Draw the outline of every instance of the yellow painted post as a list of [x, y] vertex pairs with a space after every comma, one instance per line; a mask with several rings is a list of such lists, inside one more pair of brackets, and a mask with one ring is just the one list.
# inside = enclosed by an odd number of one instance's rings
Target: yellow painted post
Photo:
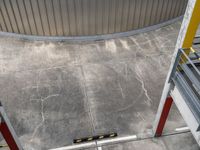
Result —
[[[192, 47], [193, 41], [194, 38], [200, 22], [200, 0], [197, 0], [194, 8], [193, 11], [190, 22], [189, 23], [186, 33], [185, 38], [183, 42], [182, 48], [186, 48], [185, 49]], [[189, 49], [185, 51], [188, 56], [190, 52], [190, 49]], [[183, 56], [182, 55], [182, 60], [184, 61], [187, 59]]]
[[194, 8], [193, 11], [190, 22], [188, 26], [187, 30], [183, 44], [182, 48], [183, 47], [184, 48], [188, 48], [192, 47], [193, 40], [199, 25], [200, 21], [200, 0], [197, 0]]

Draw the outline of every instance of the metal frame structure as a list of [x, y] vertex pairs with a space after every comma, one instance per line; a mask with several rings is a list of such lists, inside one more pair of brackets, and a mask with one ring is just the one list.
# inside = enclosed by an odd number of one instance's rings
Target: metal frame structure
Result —
[[23, 150], [23, 149], [17, 136], [8, 118], [2, 105], [0, 104], [0, 131], [2, 135], [7, 143], [10, 149], [11, 150]]
[[[200, 7], [200, 0], [189, 0], [188, 4], [182, 25], [179, 35], [174, 55], [164, 88], [160, 102], [154, 126], [154, 136], [161, 136], [168, 115], [173, 101], [174, 101], [183, 118], [187, 124], [194, 137], [199, 145], [200, 147], [200, 87], [200, 71], [198, 67], [200, 64], [199, 56], [192, 47], [193, 41], [200, 22], [200, 15], [199, 11]], [[194, 55], [197, 58], [194, 61]], [[189, 57], [193, 54], [193, 58]]]

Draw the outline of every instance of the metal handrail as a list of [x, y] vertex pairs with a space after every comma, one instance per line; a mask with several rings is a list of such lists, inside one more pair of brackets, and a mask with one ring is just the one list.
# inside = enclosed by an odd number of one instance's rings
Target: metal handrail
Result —
[[[180, 60], [177, 67], [177, 69], [179, 65], [181, 69], [181, 72], [182, 70], [190, 81], [191, 81], [192, 85], [197, 92], [198, 94], [200, 91], [200, 72], [199, 70], [193, 62], [185, 52], [184, 49], [179, 49], [179, 51], [180, 51], [182, 55], [179, 55], [181, 61], [183, 62], [182, 56], [184, 56], [186, 59], [185, 63], [181, 63], [180, 65]], [[190, 69], [189, 64], [193, 69], [193, 71]], [[192, 52], [194, 52], [194, 49], [191, 48]], [[200, 63], [200, 62], [198, 59], [199, 63]], [[187, 48], [186, 50], [188, 50]], [[180, 72], [180, 69], [179, 70]]]
[[185, 97], [185, 101], [188, 106], [195, 117], [199, 124], [197, 131], [200, 131], [200, 71], [197, 67], [197, 64], [200, 64], [200, 60], [198, 59], [194, 61], [191, 60], [190, 55], [192, 53], [194, 53], [194, 49], [191, 50], [191, 48], [183, 49], [182, 48], [178, 50], [178, 52], [175, 61], [170, 78], [169, 82], [173, 82], [173, 83], [179, 90], [182, 96]]
[[[200, 77], [200, 72], [196, 66], [195, 66], [193, 62], [188, 56], [185, 52], [184, 50], [189, 50], [187, 49], [181, 49], [183, 48], [179, 49], [180, 52], [181, 50], [181, 52], [188, 61], [190, 65], [191, 63], [192, 66], [198, 74]], [[191, 49], [191, 48], [190, 47], [190, 49]], [[200, 61], [199, 60], [199, 62], [200, 62]]]
[[[192, 84], [190, 85], [194, 88], [191, 89], [200, 96], [200, 71], [197, 67], [196, 64], [199, 63], [200, 65], [200, 60], [195, 60], [195, 64], [191, 59], [189, 56], [191, 54], [186, 54], [185, 50], [186, 51], [190, 50], [193, 54], [194, 53], [194, 49], [193, 48], [189, 48], [185, 49], [181, 48], [180, 50], [179, 48], [177, 55], [171, 75], [169, 79], [169, 82], [173, 82], [176, 75], [179, 73], [183, 74], [183, 71], [185, 75], [189, 80]], [[191, 71], [191, 66], [194, 69], [192, 70]]]

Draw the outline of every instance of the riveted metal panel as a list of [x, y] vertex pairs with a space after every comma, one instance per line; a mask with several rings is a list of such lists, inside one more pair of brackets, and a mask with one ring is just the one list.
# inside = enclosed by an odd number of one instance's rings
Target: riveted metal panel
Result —
[[183, 15], [186, 7], [187, 0], [0, 0], [0, 31], [15, 33], [25, 34], [30, 35], [53, 36], [81, 36], [98, 35], [107, 34], [130, 31], [132, 30], [139, 29], [161, 23]]
[[133, 25], [133, 29], [137, 29], [141, 27], [139, 27], [140, 23], [140, 17], [142, 4], [141, 0], [136, 0], [135, 17], [134, 15]]
[[24, 30], [25, 34], [32, 34], [30, 28], [30, 24], [28, 20], [29, 15], [28, 17], [27, 12], [27, 11], [25, 7], [25, 3], [24, 0], [18, 0], [17, 3], [18, 1], [18, 5], [20, 17], [22, 19], [22, 23]]
[[67, 5], [67, 1], [65, 0], [60, 0], [60, 8], [62, 21], [63, 25], [62, 23], [63, 31], [63, 35], [70, 35], [70, 27], [68, 21], [69, 23], [69, 15]]
[[103, 7], [102, 14], [103, 12], [102, 16], [103, 20], [102, 25], [102, 31], [103, 29], [102, 34], [107, 34], [109, 30], [109, 10], [110, 12], [109, 5], [109, 1], [107, 0], [102, 0], [103, 4]]
[[84, 0], [83, 3], [83, 15], [82, 13], [83, 17], [82, 15], [83, 21], [83, 35], [89, 35], [89, 8], [90, 6], [88, 4], [90, 0]]
[[44, 26], [46, 25], [42, 24], [41, 13], [38, 2], [38, 0], [31, 0], [31, 4], [33, 9], [33, 15], [35, 19], [36, 27], [37, 30], [39, 34], [44, 35]]
[[13, 31], [11, 32], [19, 33], [18, 27], [16, 23], [16, 19], [14, 15], [12, 7], [10, 3], [10, 0], [3, 0], [3, 2], [1, 6], [3, 15], [6, 21], [6, 24], [9, 26], [7, 27], [11, 29], [8, 29]]
[[133, 28], [134, 19], [136, 7], [136, 1], [135, 0], [133, 1], [134, 0], [129, 0], [129, 5], [128, 9], [129, 11], [128, 15], [127, 28], [125, 29], [129, 30], [132, 30]]
[[32, 4], [31, 4], [30, 0], [24, 0], [25, 10], [26, 11], [29, 24], [32, 36], [33, 35], [42, 35], [39, 33], [38, 32], [36, 28], [36, 24], [35, 19], [33, 12]]
[[123, 11], [123, 7], [124, 1], [118, 0], [116, 0], [115, 15], [115, 31], [113, 32], [120, 32], [121, 30], [122, 19]]
[[41, 20], [44, 32], [44, 35], [48, 35], [46, 36], [51, 35], [50, 33], [49, 22], [47, 16], [47, 11], [45, 3], [46, 2], [42, 0], [42, 1], [39, 0], [38, 2], [39, 8], [41, 15], [40, 13], [41, 19]]
[[11, 0], [10, 3], [11, 3], [11, 7], [13, 11], [13, 13], [15, 17], [16, 21], [16, 23], [18, 27], [19, 32], [23, 34], [25, 33], [24, 28], [24, 24], [23, 26], [24, 23], [22, 19], [22, 18], [19, 7], [19, 1], [17, 0]]
[[[8, 29], [5, 23], [5, 20], [2, 14], [1, 7], [0, 8], [0, 26], [2, 31], [8, 31]], [[1, 5], [1, 4], [0, 3], [0, 5]]]
[[[127, 25], [128, 21], [129, 17], [128, 19], [129, 15], [129, 13], [130, 9], [129, 11], [130, 0], [124, 0], [123, 6], [122, 21], [121, 28], [121, 32], [123, 32], [127, 31]], [[129, 9], [124, 9], [124, 8], [128, 8]]]
[[116, 6], [117, 0], [109, 0], [109, 28], [107, 29], [109, 29], [108, 33], [114, 33], [115, 31], [116, 16], [116, 10], [117, 4]]
[[102, 1], [97, 0], [97, 11], [96, 18], [99, 18], [97, 19], [96, 20], [96, 24], [97, 30], [96, 34], [102, 34], [103, 30], [102, 26], [103, 28], [103, 18], [104, 20], [103, 16], [103, 12], [102, 12], [104, 8], [104, 4], [103, 6], [104, 2], [100, 2]]
[[144, 23], [144, 27], [149, 26], [151, 21], [153, 8], [153, 0], [148, 0], [147, 3], [147, 5], [148, 9], [146, 9], [146, 13]]

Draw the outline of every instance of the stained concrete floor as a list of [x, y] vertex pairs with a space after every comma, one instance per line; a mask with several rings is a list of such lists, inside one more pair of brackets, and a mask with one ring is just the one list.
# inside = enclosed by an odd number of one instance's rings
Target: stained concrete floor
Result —
[[[151, 133], [153, 123], [159, 102], [162, 90], [170, 63], [171, 58], [180, 26], [180, 21], [169, 26], [153, 31], [129, 37], [103, 41], [78, 43], [60, 42], [52, 42], [30, 41], [0, 37], [0, 92], [1, 100], [16, 132], [26, 150], [40, 150], [71, 145], [74, 138], [78, 138], [82, 137], [111, 132], [116, 132], [121, 136], [136, 134], [147, 134]], [[156, 142], [144, 141], [112, 146], [103, 147], [104, 150], [110, 149], [124, 150], [134, 149], [142, 149], [153, 146], [160, 150], [168, 150], [177, 149], [177, 145], [184, 145], [186, 140], [194, 148], [190, 150], [197, 150], [198, 148], [191, 134], [187, 133], [180, 136], [174, 136], [175, 141], [168, 137], [169, 142], [165, 143], [166, 139], [155, 139]], [[175, 128], [185, 126], [185, 123], [175, 107], [172, 108], [164, 133], [173, 132]], [[169, 144], [172, 148], [166, 148]]]

